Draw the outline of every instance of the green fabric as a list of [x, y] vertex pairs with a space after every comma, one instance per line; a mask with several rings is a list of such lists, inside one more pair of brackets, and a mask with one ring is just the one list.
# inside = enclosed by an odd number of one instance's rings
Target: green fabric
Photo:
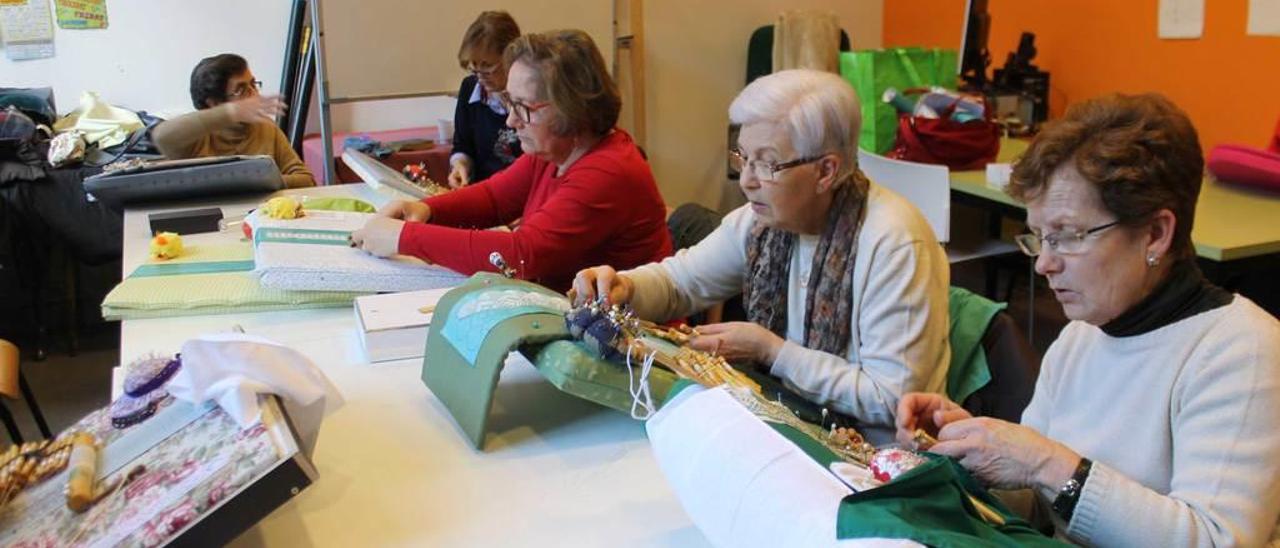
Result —
[[998, 303], [964, 289], [952, 286], [950, 290], [949, 301], [951, 360], [947, 378], [947, 395], [952, 401], [961, 402], [990, 382], [991, 376], [985, 352], [981, 342], [995, 315], [1007, 307], [1007, 303]]
[[894, 108], [881, 99], [885, 90], [892, 87], [901, 91], [911, 88], [938, 86], [954, 90], [957, 82], [957, 54], [955, 50], [917, 48], [849, 51], [840, 55], [840, 73], [855, 88], [861, 105], [862, 127], [859, 142], [860, 148], [880, 154], [887, 152], [892, 146], [897, 135], [898, 116]]
[[[619, 411], [630, 414], [633, 406], [633, 400], [629, 388], [631, 383], [639, 381], [629, 375], [625, 365], [598, 359], [578, 341], [561, 340], [553, 342], [538, 350], [532, 361], [541, 374], [559, 389], [570, 394]], [[655, 409], [665, 401], [663, 397], [679, 379], [674, 373], [659, 367], [652, 367], [648, 379]], [[633, 356], [634, 375], [639, 376], [641, 362]]]
[[350, 307], [355, 297], [364, 293], [320, 291], [287, 291], [264, 288], [252, 272], [221, 272], [204, 274], [147, 276], [126, 278], [108, 293], [101, 305], [102, 316], [107, 320], [121, 320], [198, 315], [335, 307]]
[[358, 199], [347, 197], [316, 197], [304, 199], [302, 206], [304, 210], [344, 211], [348, 212], [371, 213], [375, 213], [376, 209], [373, 205]]
[[253, 241], [255, 246], [263, 242], [346, 246], [350, 245], [350, 231], [275, 227], [260, 227], [253, 231]]
[[306, 308], [349, 307], [355, 297], [365, 293], [320, 291], [290, 291], [269, 289], [262, 286], [256, 275], [248, 271], [253, 265], [253, 249], [247, 241], [226, 244], [192, 245], [185, 248], [179, 257], [167, 260], [151, 260], [140, 266], [107, 294], [100, 307], [105, 320], [116, 320], [301, 309]]
[[[951, 458], [932, 454], [924, 454], [930, 461], [880, 487], [849, 495], [842, 500], [837, 515], [837, 539], [870, 538], [899, 538], [913, 540], [929, 546], [1068, 546], [1038, 532], [979, 485], [973, 477]], [[997, 525], [983, 521], [967, 495], [977, 498], [1004, 518], [1005, 525]]]
[[128, 277], [141, 277], [198, 274], [251, 271], [254, 267], [254, 260], [236, 261], [189, 262], [181, 263], [153, 263], [141, 265], [132, 272]]

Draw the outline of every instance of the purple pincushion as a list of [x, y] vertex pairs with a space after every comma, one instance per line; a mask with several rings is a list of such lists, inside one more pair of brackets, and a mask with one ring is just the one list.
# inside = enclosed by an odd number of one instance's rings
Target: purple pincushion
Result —
[[159, 388], [169, 381], [181, 367], [181, 355], [172, 358], [164, 357], [156, 357], [140, 359], [130, 364], [124, 383], [124, 391], [128, 396], [139, 397]]

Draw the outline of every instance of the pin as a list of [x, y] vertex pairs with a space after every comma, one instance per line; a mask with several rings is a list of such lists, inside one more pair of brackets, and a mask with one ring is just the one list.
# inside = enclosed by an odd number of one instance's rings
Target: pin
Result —
[[495, 251], [490, 254], [489, 259], [490, 264], [497, 268], [503, 276], [510, 279], [514, 279], [517, 274], [516, 270], [509, 266], [500, 252]]

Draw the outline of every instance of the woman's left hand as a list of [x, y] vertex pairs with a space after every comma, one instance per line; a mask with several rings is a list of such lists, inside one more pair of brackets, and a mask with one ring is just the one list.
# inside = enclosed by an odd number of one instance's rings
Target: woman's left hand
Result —
[[980, 417], [947, 423], [938, 433], [939, 442], [930, 448], [930, 452], [951, 456], [989, 486], [1003, 489], [1034, 488], [1051, 497], [1070, 478], [1082, 457], [1069, 448], [1042, 435], [1029, 427], [996, 419]]
[[364, 227], [351, 233], [350, 246], [358, 248], [379, 257], [387, 257], [398, 253], [400, 236], [406, 221], [385, 217], [372, 217]]
[[697, 350], [716, 354], [731, 362], [750, 361], [769, 366], [773, 363], [784, 342], [779, 336], [759, 325], [749, 322], [728, 322], [700, 326], [696, 328], [698, 334], [690, 340], [690, 346]]

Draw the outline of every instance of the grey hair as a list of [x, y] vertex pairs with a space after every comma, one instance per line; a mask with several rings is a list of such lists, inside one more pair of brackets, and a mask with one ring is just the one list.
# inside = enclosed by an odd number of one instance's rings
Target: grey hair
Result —
[[836, 74], [808, 69], [794, 69], [781, 71], [757, 79], [740, 92], [729, 107], [730, 121], [735, 124], [780, 123], [787, 129], [793, 148], [805, 158], [830, 153], [841, 158], [841, 171], [836, 175], [841, 183], [855, 171], [857, 158], [856, 148], [861, 126], [861, 114], [858, 98], [852, 86]]

